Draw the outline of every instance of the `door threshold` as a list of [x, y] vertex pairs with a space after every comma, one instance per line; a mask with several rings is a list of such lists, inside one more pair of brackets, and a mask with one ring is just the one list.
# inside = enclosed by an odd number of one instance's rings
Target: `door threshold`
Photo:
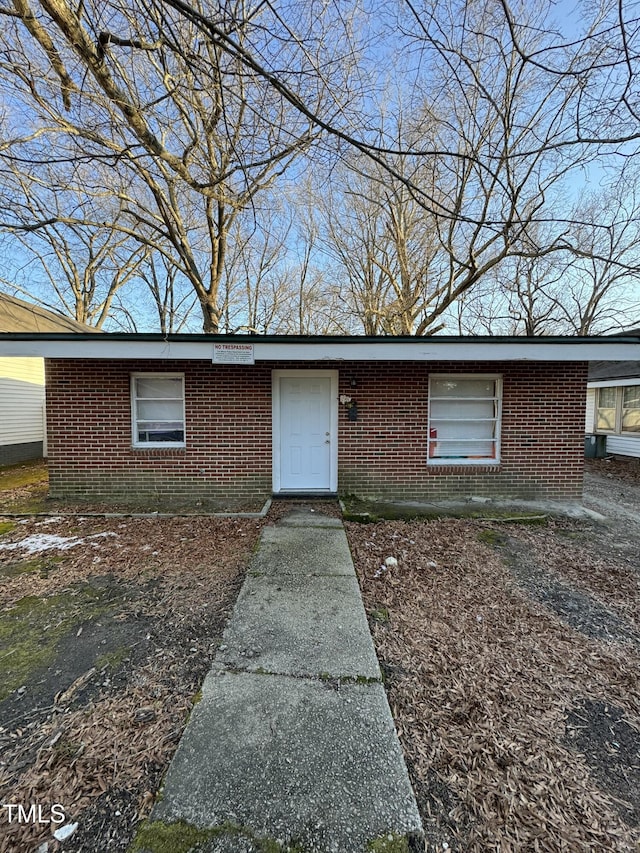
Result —
[[302, 499], [309, 500], [321, 500], [325, 499], [334, 500], [338, 499], [338, 492], [318, 491], [307, 491], [301, 490], [299, 491], [287, 491], [273, 492], [271, 497], [275, 500], [281, 499], [286, 500]]

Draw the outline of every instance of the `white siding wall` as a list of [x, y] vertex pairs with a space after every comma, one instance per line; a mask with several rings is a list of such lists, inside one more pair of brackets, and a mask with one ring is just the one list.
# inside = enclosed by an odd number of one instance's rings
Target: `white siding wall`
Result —
[[45, 398], [44, 377], [44, 361], [40, 358], [18, 358], [2, 357], [0, 361], [0, 445], [19, 444], [44, 440], [43, 417], [43, 410]]
[[585, 426], [585, 433], [592, 434], [595, 428], [595, 422], [596, 392], [596, 388], [587, 388]]
[[640, 457], [640, 436], [620, 435], [616, 435], [608, 434], [606, 448], [608, 454], [623, 455], [633, 457]]

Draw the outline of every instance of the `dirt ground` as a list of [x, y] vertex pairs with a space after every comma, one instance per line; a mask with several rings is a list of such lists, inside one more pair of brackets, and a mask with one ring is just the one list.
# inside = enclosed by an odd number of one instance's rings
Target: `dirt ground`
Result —
[[[617, 851], [640, 851], [640, 468], [634, 460], [597, 461], [588, 465], [584, 505], [608, 516], [607, 522], [550, 518], [538, 525], [452, 519], [346, 525], [390, 701], [407, 760], [427, 835], [427, 850], [505, 853], [509, 851]], [[399, 564], [386, 567], [386, 557], [394, 557]]]
[[[512, 851], [640, 851], [640, 467], [635, 462], [594, 460], [587, 465], [585, 505], [609, 516], [608, 522], [549, 518], [537, 525], [459, 519], [346, 525], [389, 697], [425, 825], [428, 851], [508, 853]], [[147, 815], [215, 651], [262, 526], [289, 508], [279, 504], [268, 519], [39, 517], [9, 518], [1, 513], [43, 509], [47, 470], [26, 468], [7, 479], [0, 471], [0, 803], [41, 804], [43, 822], [52, 817], [51, 805], [63, 804], [66, 822], [79, 825], [66, 842], [52, 841], [53, 824], [8, 823], [6, 807], [0, 814], [0, 853], [125, 853], [139, 821]]]
[[[0, 509], [0, 804], [0, 851], [6, 853], [126, 851], [138, 821], [147, 814], [218, 645], [262, 526], [263, 520], [195, 518], [155, 519], [68, 517], [2, 518]], [[42, 476], [19, 484], [3, 493], [4, 506], [41, 509]], [[25, 823], [15, 807], [9, 816], [8, 804], [40, 805], [40, 812]], [[77, 822], [78, 828], [64, 844], [52, 839], [52, 830]]]

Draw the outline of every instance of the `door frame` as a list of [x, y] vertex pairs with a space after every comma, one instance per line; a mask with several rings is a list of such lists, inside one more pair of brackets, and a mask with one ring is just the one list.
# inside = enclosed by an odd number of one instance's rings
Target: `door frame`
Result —
[[[273, 492], [278, 494], [281, 490], [281, 394], [280, 382], [281, 378], [300, 377], [327, 377], [331, 378], [330, 389], [330, 434], [331, 441], [330, 464], [330, 485], [328, 490], [311, 489], [298, 491], [311, 493], [316, 492], [320, 494], [337, 492], [338, 452], [338, 390], [339, 374], [338, 370], [277, 369], [272, 371], [272, 450]], [[293, 490], [286, 489], [287, 494]]]

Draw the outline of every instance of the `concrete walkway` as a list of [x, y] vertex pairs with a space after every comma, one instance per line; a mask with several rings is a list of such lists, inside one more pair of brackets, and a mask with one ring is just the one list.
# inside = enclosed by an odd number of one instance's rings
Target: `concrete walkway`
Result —
[[339, 520], [299, 509], [264, 531], [213, 667], [204, 682], [202, 700], [196, 705], [168, 773], [161, 798], [150, 819], [168, 824], [180, 821], [205, 831], [192, 836], [206, 853], [261, 853], [279, 850], [349, 853], [409, 851], [422, 836], [422, 827], [385, 694], [344, 530]]

